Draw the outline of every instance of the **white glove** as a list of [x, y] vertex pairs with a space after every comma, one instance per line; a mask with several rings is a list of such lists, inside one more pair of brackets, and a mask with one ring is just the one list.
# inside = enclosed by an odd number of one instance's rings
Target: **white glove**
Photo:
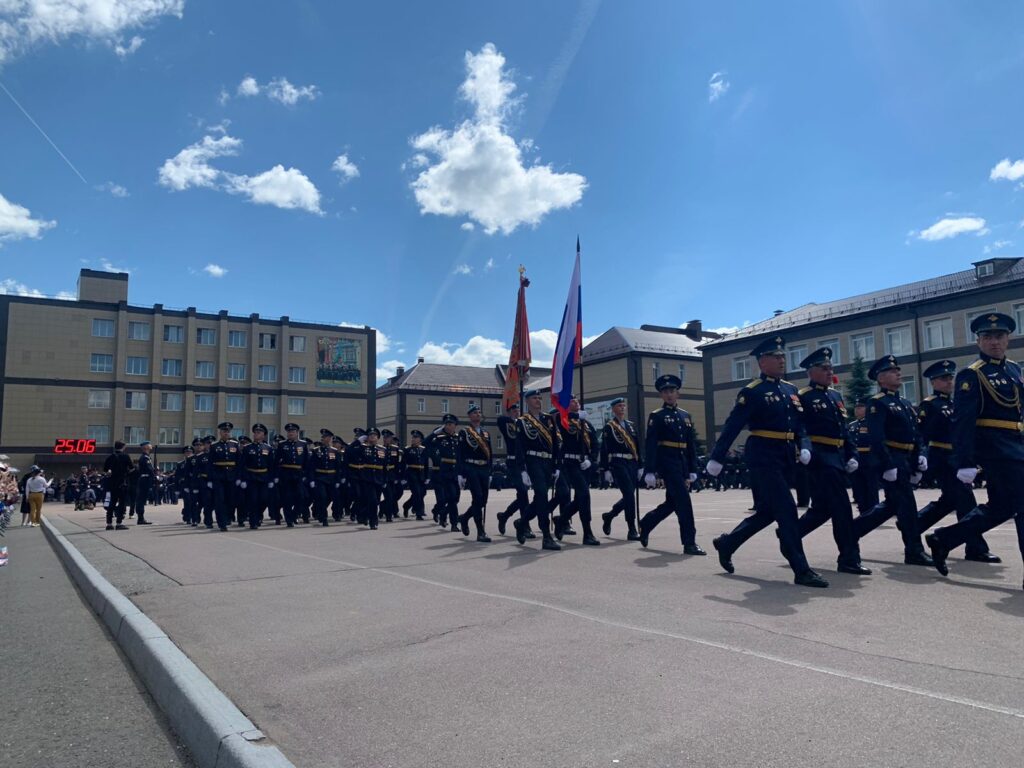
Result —
[[604, 473], [604, 481], [610, 484], [613, 482], [613, 476], [611, 470], [606, 470]]
[[466, 481], [464, 477], [462, 476], [458, 476], [458, 478], [457, 478], [460, 490], [465, 490]]
[[358, 438], [358, 442], [361, 444], [365, 443], [367, 439], [367, 435], [362, 435]]
[[896, 481], [898, 472], [896, 468], [892, 468], [883, 472], [882, 476], [883, 480], [888, 482], [892, 482]]
[[721, 472], [723, 468], [723, 465], [717, 461], [712, 459], [707, 462], [706, 469], [709, 475], [713, 477], [717, 477]]
[[424, 482], [424, 485], [425, 487], [429, 487], [431, 483], [429, 476]]
[[272, 489], [274, 487], [275, 483], [274, 481], [270, 481], [267, 485], [268, 489]]
[[808, 465], [811, 459], [811, 454], [810, 450], [806, 449], [801, 449], [799, 455], [799, 462], [804, 465]]
[[582, 409], [578, 412], [578, 417], [582, 420], [588, 420], [588, 415], [586, 411]]
[[637, 473], [637, 477], [638, 481], [643, 479], [644, 472], [643, 468], [639, 468]]
[[584, 459], [580, 465], [581, 470], [586, 471], [591, 467], [591, 463], [589, 459]]
[[923, 476], [921, 472], [911, 474], [910, 480], [911, 484], [915, 486], [919, 484]]
[[443, 427], [436, 427], [432, 434], [437, 435], [441, 434], [443, 431]]
[[521, 472], [521, 477], [522, 481], [526, 487], [532, 487], [532, 483], [528, 474], [525, 470]]
[[403, 487], [408, 485], [408, 481], [403, 479], [402, 481], [401, 479], [401, 484]]
[[334, 485], [335, 489], [341, 488], [340, 487], [341, 483], [335, 483]]
[[241, 480], [240, 479], [236, 479], [235, 481], [235, 485], [238, 486], [241, 484]]
[[691, 472], [688, 476], [688, 481], [691, 483], [696, 482], [697, 478], [698, 478], [697, 474]]
[[553, 475], [553, 480], [556, 481], [558, 480], [560, 475], [560, 471], [559, 469], [555, 469]]
[[315, 488], [316, 484], [315, 481], [310, 481], [309, 483], [309, 487], [311, 488]]
[[973, 484], [978, 473], [977, 468], [962, 468], [957, 471], [956, 478], [964, 484]]
[[918, 456], [918, 461], [917, 465], [920, 472], [926, 472], [928, 469], [928, 463], [927, 459], [924, 455]]
[[239, 483], [239, 487], [242, 489], [246, 489], [248, 484], [244, 481], [238, 481]]
[[643, 478], [646, 485], [648, 489], [653, 489], [656, 485], [656, 478], [655, 474], [651, 473], [646, 473]]
[[853, 473], [857, 471], [859, 467], [859, 463], [856, 459], [852, 458], [846, 462], [845, 468], [847, 473]]
[[212, 481], [207, 481], [206, 485], [208, 489], [212, 489], [213, 488], [213, 484]]

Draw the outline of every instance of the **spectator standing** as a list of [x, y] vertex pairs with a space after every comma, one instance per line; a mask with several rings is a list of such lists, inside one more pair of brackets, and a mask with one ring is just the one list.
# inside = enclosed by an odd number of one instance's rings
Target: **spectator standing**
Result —
[[29, 523], [30, 527], [40, 527], [41, 514], [45, 496], [52, 482], [44, 477], [43, 472], [38, 466], [32, 465], [26, 481], [26, 489], [29, 505], [31, 522]]

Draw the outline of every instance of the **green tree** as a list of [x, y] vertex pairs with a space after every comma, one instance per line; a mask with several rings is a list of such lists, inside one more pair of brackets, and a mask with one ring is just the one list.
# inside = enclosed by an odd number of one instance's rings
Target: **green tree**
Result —
[[869, 397], [873, 391], [873, 385], [867, 375], [868, 367], [860, 356], [853, 358], [849, 377], [845, 385], [845, 392], [850, 412], [852, 417], [852, 407], [859, 400]]

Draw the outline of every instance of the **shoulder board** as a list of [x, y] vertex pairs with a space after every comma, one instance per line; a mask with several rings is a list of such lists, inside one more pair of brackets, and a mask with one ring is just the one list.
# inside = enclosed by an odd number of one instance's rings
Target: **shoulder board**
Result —
[[930, 402], [934, 400], [935, 400], [935, 395], [929, 395], [923, 399], [922, 403], [926, 402]]
[[759, 385], [763, 381], [759, 378], [755, 378], [746, 385], [745, 388], [753, 388]]
[[969, 366], [970, 370], [978, 371], [985, 365], [985, 361], [980, 359]]
[[886, 396], [886, 392], [879, 392], [872, 396], [873, 401], [875, 399], [880, 399]]
[[799, 395], [803, 395], [813, 390], [813, 386], [808, 386], [799, 390]]
[[780, 383], [789, 385], [795, 387], [795, 385], [790, 382], [789, 381], [784, 379], [780, 379]]

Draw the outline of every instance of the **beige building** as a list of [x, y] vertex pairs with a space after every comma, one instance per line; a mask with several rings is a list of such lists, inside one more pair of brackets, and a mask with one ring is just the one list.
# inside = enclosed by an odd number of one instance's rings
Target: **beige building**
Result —
[[724, 425], [739, 389], [759, 374], [755, 360], [748, 354], [760, 341], [773, 334], [781, 334], [787, 342], [787, 379], [802, 387], [807, 377], [798, 364], [810, 352], [822, 346], [831, 346], [841, 389], [845, 386], [853, 360], [858, 356], [869, 365], [883, 355], [892, 353], [899, 359], [904, 377], [903, 396], [915, 403], [931, 392], [929, 383], [920, 373], [937, 360], [952, 359], [961, 367], [977, 358], [977, 348], [969, 325], [976, 316], [996, 311], [1014, 316], [1018, 330], [1011, 340], [1009, 357], [1020, 357], [1024, 349], [1024, 260], [1017, 258], [994, 258], [975, 263], [969, 270], [821, 304], [811, 303], [776, 315], [726, 337], [703, 345], [704, 378], [707, 385], [706, 418], [714, 438]]
[[[128, 274], [81, 270], [77, 301], [0, 295], [0, 453], [8, 454], [13, 465], [22, 468], [34, 463], [57, 470], [60, 475], [79, 464], [100, 464], [116, 439], [134, 446], [146, 438], [158, 446], [158, 461], [165, 465], [180, 458], [182, 447], [195, 437], [214, 433], [217, 424], [229, 419], [239, 435], [258, 420], [276, 433], [286, 422], [295, 421], [314, 438], [322, 425], [344, 434], [375, 419], [375, 332], [368, 327], [355, 328], [263, 318], [256, 313], [243, 318], [224, 311], [216, 313], [128, 305]], [[95, 455], [56, 452], [75, 445], [56, 441], [95, 441]]]

